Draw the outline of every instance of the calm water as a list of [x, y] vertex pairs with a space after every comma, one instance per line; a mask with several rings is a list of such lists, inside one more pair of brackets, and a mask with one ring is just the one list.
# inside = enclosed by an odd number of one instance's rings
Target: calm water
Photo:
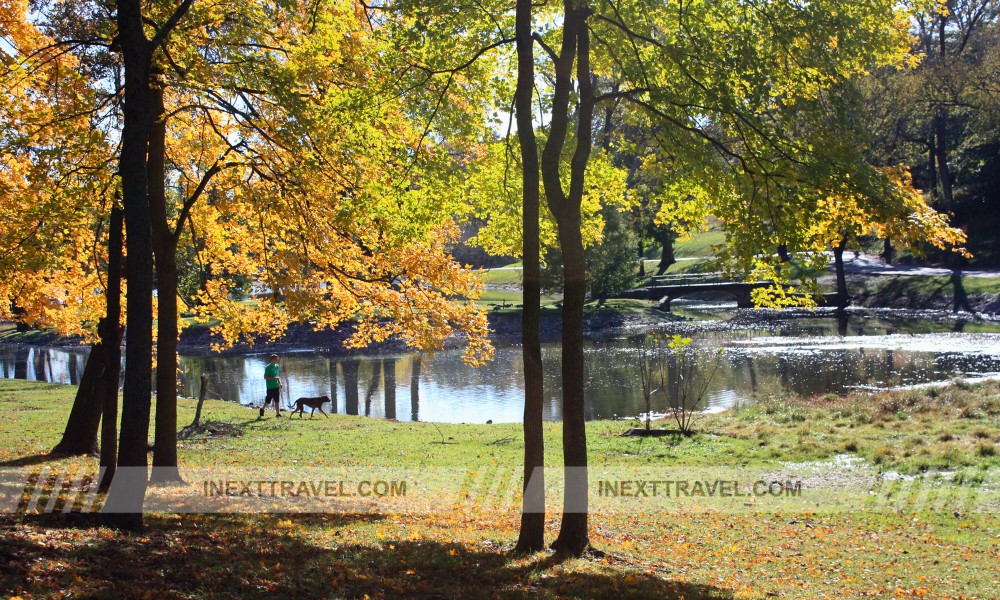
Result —
[[[793, 392], [802, 395], [844, 391], [856, 388], [886, 388], [946, 380], [957, 376], [980, 377], [1000, 374], [1000, 326], [977, 326], [979, 332], [963, 333], [917, 321], [902, 324], [854, 317], [846, 325], [829, 319], [797, 319], [733, 330], [694, 333], [694, 360], [685, 368], [668, 358], [652, 359], [654, 365], [665, 365], [662, 380], [655, 383], [667, 393], [657, 392], [652, 399], [653, 413], [661, 413], [688, 398], [688, 403], [704, 388], [702, 407], [723, 408], [760, 394]], [[457, 352], [437, 353], [432, 360], [411, 354], [345, 358], [305, 352], [282, 355], [282, 373], [288, 383], [281, 400], [287, 405], [296, 397], [326, 395], [335, 400], [335, 412], [410, 420], [449, 422], [520, 422], [523, 406], [523, 370], [520, 347], [498, 347], [495, 360], [478, 369], [465, 366]], [[638, 365], [640, 337], [592, 343], [586, 348], [587, 419], [634, 417], [646, 412]], [[180, 357], [181, 394], [196, 397], [201, 374], [209, 376], [208, 396], [253, 405], [263, 401], [265, 355]], [[0, 376], [77, 384], [85, 366], [86, 350], [0, 345]], [[554, 344], [543, 347], [546, 392], [545, 419], [560, 419], [559, 347]]]

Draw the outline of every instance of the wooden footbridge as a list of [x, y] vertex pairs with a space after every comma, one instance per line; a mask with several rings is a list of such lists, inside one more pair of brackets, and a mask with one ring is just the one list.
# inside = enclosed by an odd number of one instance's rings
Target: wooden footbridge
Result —
[[669, 311], [671, 300], [699, 292], [721, 292], [735, 297], [739, 308], [752, 308], [751, 294], [754, 289], [772, 286], [772, 281], [760, 281], [752, 282], [731, 280], [721, 273], [702, 273], [698, 274], [663, 276], [654, 276], [650, 285], [627, 290], [618, 297], [657, 301], [659, 309]]

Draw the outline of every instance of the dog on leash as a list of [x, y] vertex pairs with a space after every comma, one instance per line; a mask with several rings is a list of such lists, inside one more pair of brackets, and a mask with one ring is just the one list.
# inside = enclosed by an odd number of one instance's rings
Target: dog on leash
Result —
[[309, 406], [312, 410], [311, 417], [314, 416], [316, 410], [318, 409], [321, 414], [328, 416], [322, 409], [322, 405], [325, 403], [332, 403], [329, 397], [324, 395], [319, 397], [301, 397], [295, 401], [295, 410], [293, 410], [289, 416], [293, 416], [296, 412], [300, 414], [300, 419], [304, 414], [304, 408]]

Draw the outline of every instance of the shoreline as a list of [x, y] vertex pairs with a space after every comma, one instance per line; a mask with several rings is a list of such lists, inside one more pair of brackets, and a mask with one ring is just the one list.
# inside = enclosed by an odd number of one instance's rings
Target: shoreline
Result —
[[[740, 309], [721, 302], [715, 309], [723, 318], [701, 319], [674, 314], [630, 309], [601, 308], [589, 310], [584, 323], [584, 338], [590, 342], [664, 331], [687, 335], [707, 332], [753, 328], [758, 326], [802, 319], [880, 319], [899, 322], [918, 320], [938, 325], [961, 326], [968, 323], [1000, 325], [1000, 314], [929, 309], [852, 306], [842, 313], [831, 307], [770, 309], [766, 308]], [[335, 356], [354, 356], [408, 353], [415, 350], [397, 338], [359, 348], [346, 347], [344, 343], [354, 330], [348, 325], [336, 330], [315, 330], [308, 324], [292, 323], [281, 339], [273, 341], [261, 337], [252, 344], [244, 343], [216, 352], [211, 347], [214, 338], [208, 328], [187, 329], [181, 332], [177, 353], [186, 356], [227, 356], [291, 352], [319, 352]], [[14, 334], [9, 330], [0, 332], [0, 344], [63, 348], [87, 347], [81, 336], [63, 337], [51, 332], [36, 330]], [[521, 312], [489, 312], [490, 341], [499, 347], [520, 344]], [[550, 310], [542, 312], [541, 327], [541, 343], [558, 343], [561, 336], [561, 311]], [[464, 346], [463, 337], [455, 336], [446, 341], [441, 351], [458, 350]]]

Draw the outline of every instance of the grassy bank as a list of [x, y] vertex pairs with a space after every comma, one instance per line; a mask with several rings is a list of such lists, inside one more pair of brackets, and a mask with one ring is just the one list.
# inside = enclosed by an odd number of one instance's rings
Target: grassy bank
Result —
[[[425, 514], [199, 515], [151, 515], [144, 536], [127, 536], [94, 526], [71, 526], [59, 516], [0, 516], [0, 594], [27, 597], [77, 596], [234, 598], [267, 593], [311, 597], [455, 597], [572, 597], [799, 598], [880, 596], [996, 598], [1000, 585], [997, 567], [1000, 519], [988, 512], [960, 512], [918, 507], [784, 513], [748, 508], [738, 511], [599, 511], [592, 516], [592, 540], [607, 556], [565, 560], [543, 553], [525, 557], [509, 556], [519, 519], [515, 511], [476, 509]], [[695, 437], [633, 438], [618, 435], [635, 423], [602, 421], [588, 423], [590, 462], [594, 478], [613, 470], [650, 467], [811, 466], [835, 477], [834, 458], [853, 457], [869, 472], [915, 473], [937, 467], [951, 472], [942, 485], [970, 491], [997, 470], [1000, 439], [1000, 383], [839, 397], [771, 400], [699, 419]], [[310, 419], [258, 419], [256, 412], [233, 404], [208, 401], [202, 418], [227, 423], [241, 435], [200, 436], [182, 442], [179, 453], [182, 466], [246, 465], [352, 467], [390, 466], [479, 468], [500, 465], [516, 470], [523, 452], [518, 424], [470, 425], [407, 423], [340, 415]], [[62, 431], [75, 389], [66, 386], [0, 379], [0, 464], [75, 470], [93, 468], [93, 458], [47, 458]], [[545, 424], [547, 463], [561, 461], [559, 423]], [[191, 421], [194, 402], [181, 400], [179, 423]], [[549, 514], [547, 540], [555, 539], [559, 515]]]
[[[923, 309], [939, 309], [950, 310], [954, 307], [955, 288], [949, 276], [932, 276], [904, 275], [892, 277], [879, 276], [862, 278], [853, 276], [849, 281], [849, 289], [852, 297], [865, 306]], [[975, 277], [963, 276], [962, 287], [967, 295], [972, 308], [978, 310], [1000, 298], [1000, 277]]]

